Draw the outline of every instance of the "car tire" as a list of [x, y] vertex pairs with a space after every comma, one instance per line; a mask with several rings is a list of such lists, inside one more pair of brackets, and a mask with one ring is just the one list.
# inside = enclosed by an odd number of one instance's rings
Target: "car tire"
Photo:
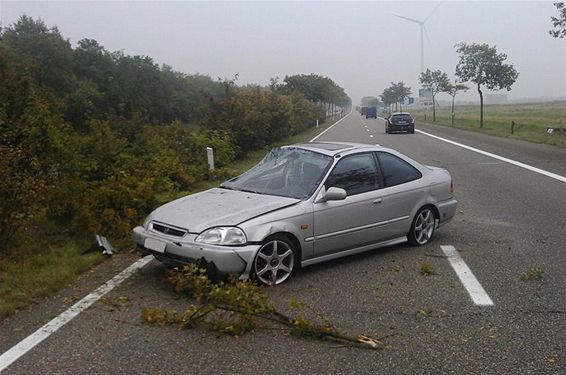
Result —
[[414, 218], [409, 232], [407, 236], [410, 245], [415, 246], [422, 246], [427, 244], [433, 237], [436, 229], [437, 219], [434, 209], [429, 206], [425, 206], [418, 211]]
[[292, 241], [285, 235], [273, 235], [264, 240], [262, 245], [258, 251], [254, 260], [252, 268], [252, 278], [264, 285], [277, 285], [282, 283], [288, 279], [298, 267], [299, 262], [296, 248]]

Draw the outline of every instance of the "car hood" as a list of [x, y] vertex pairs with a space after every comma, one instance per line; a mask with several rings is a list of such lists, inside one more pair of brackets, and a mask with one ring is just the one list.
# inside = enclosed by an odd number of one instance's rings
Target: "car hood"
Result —
[[218, 226], [233, 226], [253, 218], [297, 203], [300, 199], [250, 193], [217, 188], [214, 188], [206, 191], [181, 198], [168, 203], [155, 210], [151, 215], [151, 219], [160, 222], [187, 229], [193, 233], [199, 233], [208, 228]]

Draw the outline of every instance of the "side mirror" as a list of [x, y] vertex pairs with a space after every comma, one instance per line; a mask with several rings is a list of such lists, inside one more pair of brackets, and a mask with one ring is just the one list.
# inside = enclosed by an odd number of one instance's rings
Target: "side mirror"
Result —
[[319, 201], [315, 202], [317, 203], [331, 201], [344, 200], [347, 196], [347, 194], [345, 190], [341, 188], [334, 187], [330, 187]]

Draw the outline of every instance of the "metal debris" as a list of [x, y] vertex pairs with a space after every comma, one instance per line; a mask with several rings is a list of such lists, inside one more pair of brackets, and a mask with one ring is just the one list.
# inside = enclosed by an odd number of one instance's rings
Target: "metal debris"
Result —
[[112, 246], [106, 237], [96, 234], [95, 235], [94, 241], [91, 246], [83, 251], [82, 254], [98, 250], [101, 250], [103, 255], [110, 255], [108, 256], [114, 255], [116, 251]]

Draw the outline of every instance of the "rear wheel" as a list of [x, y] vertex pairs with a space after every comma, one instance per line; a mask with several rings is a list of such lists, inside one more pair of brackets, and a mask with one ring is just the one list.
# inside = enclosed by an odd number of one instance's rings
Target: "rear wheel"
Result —
[[420, 209], [415, 216], [409, 232], [407, 236], [410, 244], [414, 246], [421, 246], [427, 244], [432, 238], [434, 234], [436, 225], [436, 216], [432, 208], [427, 206]]
[[291, 241], [286, 236], [276, 235], [265, 240], [258, 252], [254, 261], [253, 268], [254, 278], [266, 285], [276, 285], [282, 283], [290, 277], [292, 273], [296, 268], [297, 260], [296, 251]]

